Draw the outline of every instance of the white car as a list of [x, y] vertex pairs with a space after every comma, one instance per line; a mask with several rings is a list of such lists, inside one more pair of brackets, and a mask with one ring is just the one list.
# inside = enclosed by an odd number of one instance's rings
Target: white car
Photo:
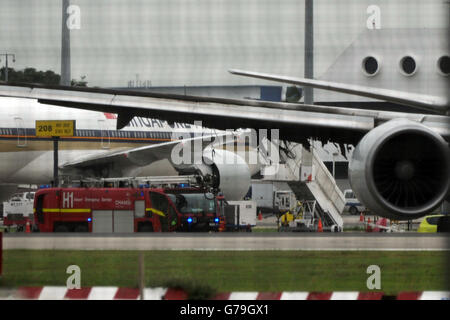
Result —
[[365, 206], [361, 204], [359, 200], [356, 197], [354, 193], [351, 189], [348, 189], [344, 191], [345, 203], [344, 211], [348, 212], [352, 215], [355, 215], [366, 210]]

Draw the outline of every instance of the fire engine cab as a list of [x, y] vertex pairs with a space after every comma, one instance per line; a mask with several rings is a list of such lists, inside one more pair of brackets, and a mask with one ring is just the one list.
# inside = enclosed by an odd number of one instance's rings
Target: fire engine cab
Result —
[[34, 203], [34, 218], [37, 229], [41, 232], [82, 232], [105, 233], [156, 232], [187, 231], [198, 231], [217, 230], [219, 223], [219, 212], [216, 198], [210, 193], [200, 192], [194, 188], [150, 188], [146, 187], [114, 188], [59, 188], [43, 188], [36, 192]]

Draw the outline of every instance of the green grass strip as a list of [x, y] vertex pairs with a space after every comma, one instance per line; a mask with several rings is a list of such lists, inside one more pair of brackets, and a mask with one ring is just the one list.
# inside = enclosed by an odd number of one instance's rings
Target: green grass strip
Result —
[[[378, 265], [381, 269], [381, 290], [387, 294], [395, 294], [401, 291], [447, 290], [446, 282], [449, 271], [445, 264], [447, 252], [436, 252], [414, 251], [410, 252], [358, 251], [144, 251], [146, 287], [164, 286], [177, 284], [194, 286], [199, 285], [206, 286], [218, 292], [243, 291], [367, 291], [366, 281], [369, 276], [366, 272], [368, 265]], [[137, 287], [139, 251], [77, 251], [43, 250], [5, 250], [4, 255], [4, 269], [0, 285], [6, 287], [29, 286], [65, 286], [67, 278], [66, 269], [69, 265], [75, 264], [81, 268], [81, 286], [104, 286]]]

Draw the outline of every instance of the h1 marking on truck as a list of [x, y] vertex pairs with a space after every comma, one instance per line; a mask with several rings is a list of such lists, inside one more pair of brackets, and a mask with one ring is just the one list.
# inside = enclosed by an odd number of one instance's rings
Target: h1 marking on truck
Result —
[[73, 200], [74, 196], [73, 192], [63, 192], [63, 208], [73, 208]]

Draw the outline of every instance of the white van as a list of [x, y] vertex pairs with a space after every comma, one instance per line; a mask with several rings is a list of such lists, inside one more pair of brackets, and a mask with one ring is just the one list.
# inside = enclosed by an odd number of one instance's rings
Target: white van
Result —
[[344, 191], [345, 203], [344, 212], [348, 212], [352, 215], [356, 215], [366, 210], [365, 206], [361, 204], [359, 200], [356, 197], [354, 193], [351, 189], [348, 189]]

